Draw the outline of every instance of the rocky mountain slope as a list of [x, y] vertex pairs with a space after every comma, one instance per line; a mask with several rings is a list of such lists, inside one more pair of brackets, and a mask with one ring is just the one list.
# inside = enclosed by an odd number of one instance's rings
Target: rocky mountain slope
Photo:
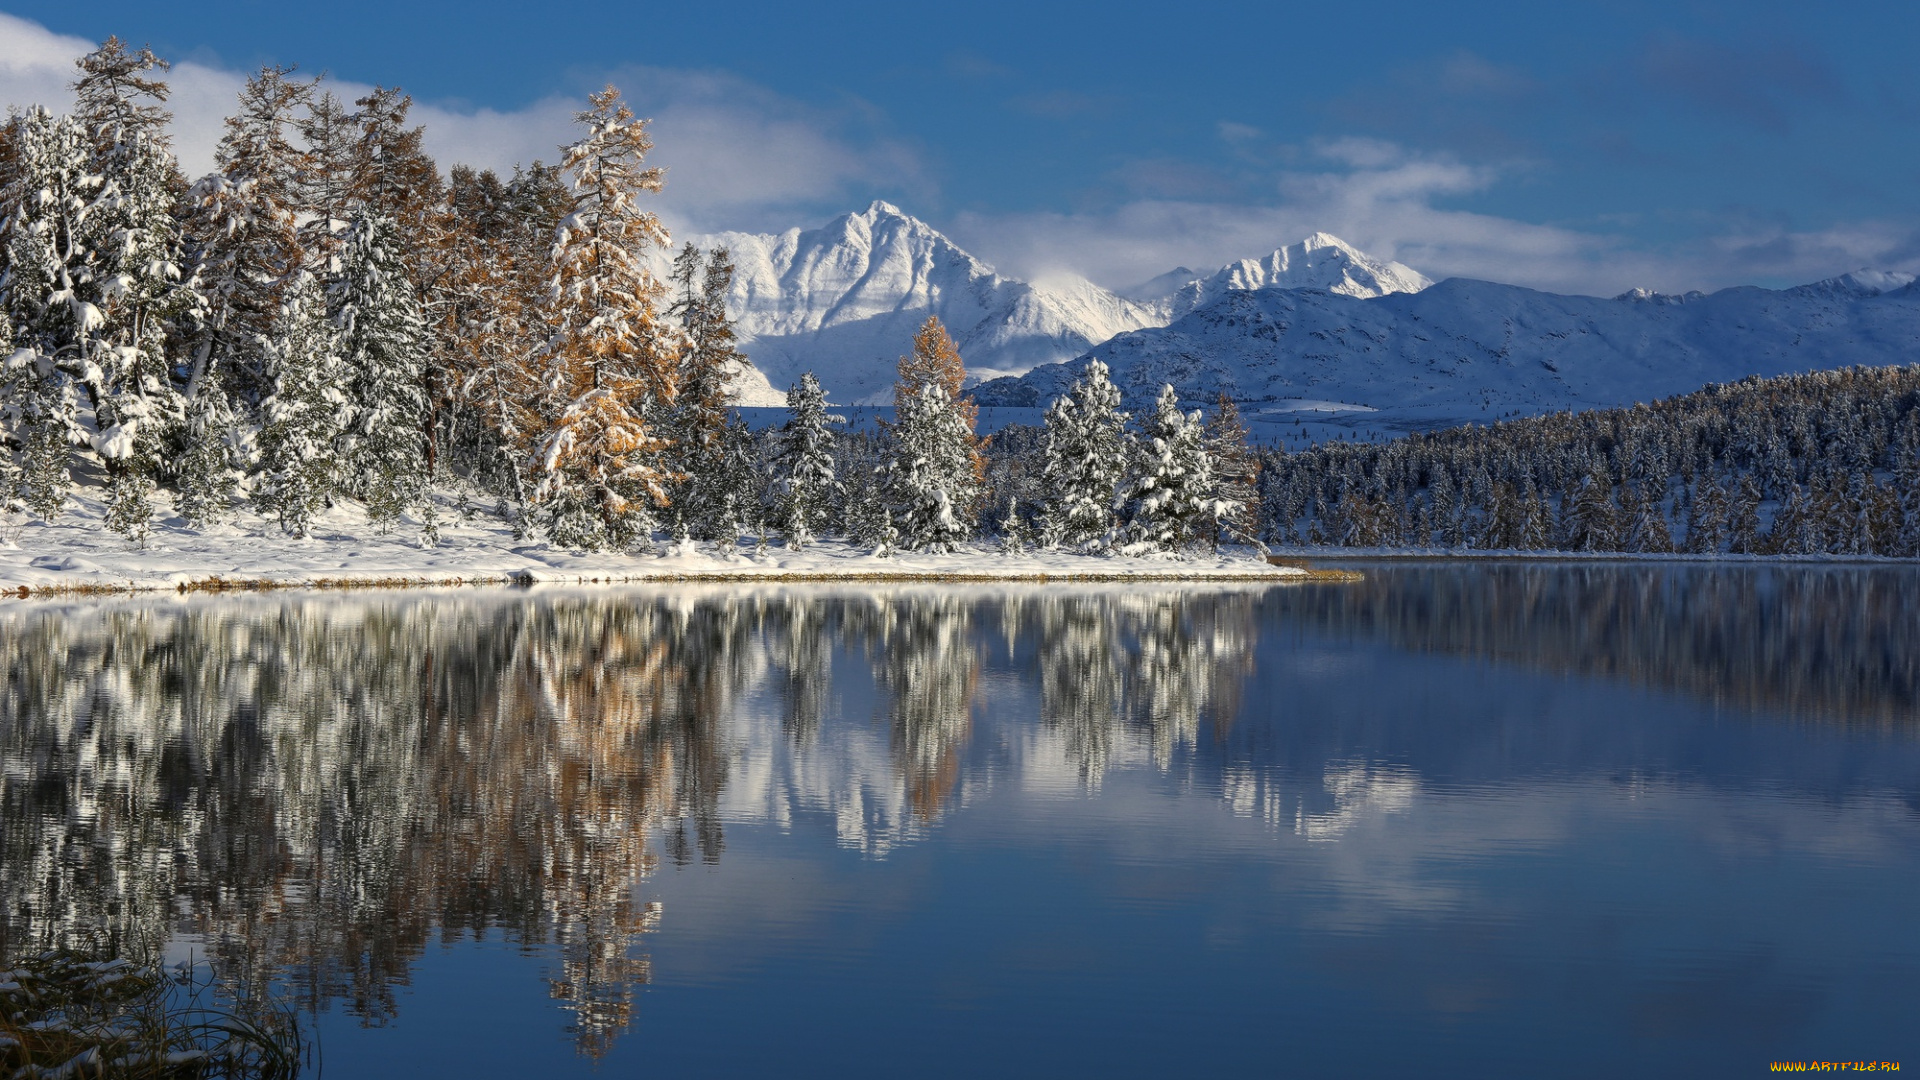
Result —
[[988, 406], [1040, 406], [1062, 392], [1092, 356], [1107, 363], [1130, 402], [1145, 403], [1167, 382], [1196, 405], [1224, 391], [1257, 416], [1343, 417], [1347, 427], [1394, 432], [1573, 408], [1630, 404], [1754, 374], [1770, 375], [1852, 365], [1920, 362], [1920, 288], [1910, 275], [1863, 271], [1791, 289], [1732, 288], [1709, 295], [1670, 296], [1637, 291], [1610, 299], [1559, 295], [1481, 281], [1452, 279], [1422, 290], [1362, 298], [1314, 289], [1232, 291], [1165, 326], [1122, 334], [1069, 363], [1044, 366], [1016, 379], [995, 380], [976, 389], [976, 399]]
[[724, 233], [698, 239], [700, 246], [727, 245], [737, 267], [729, 305], [745, 352], [757, 367], [735, 386], [741, 405], [781, 404], [783, 391], [811, 369], [840, 403], [889, 401], [897, 361], [928, 314], [938, 314], [955, 338], [970, 371], [981, 380], [1019, 374], [1039, 366], [1069, 360], [1121, 333], [1158, 326], [1239, 289], [1316, 287], [1354, 297], [1420, 290], [1430, 283], [1415, 271], [1396, 263], [1375, 260], [1326, 234], [1201, 275], [1181, 267], [1124, 296], [1080, 279], [1037, 285], [1002, 276], [933, 228], [886, 202], [875, 202], [862, 212], [847, 214], [817, 229], [770, 234]]

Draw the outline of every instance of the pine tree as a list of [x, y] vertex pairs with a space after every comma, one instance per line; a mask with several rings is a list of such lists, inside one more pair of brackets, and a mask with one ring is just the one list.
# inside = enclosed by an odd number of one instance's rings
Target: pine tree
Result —
[[1729, 513], [1727, 532], [1727, 551], [1733, 554], [1758, 554], [1762, 549], [1759, 525], [1759, 509], [1762, 498], [1761, 490], [1752, 473], [1741, 474], [1737, 493], [1732, 501]]
[[1775, 513], [1767, 535], [1766, 550], [1769, 554], [1792, 555], [1807, 554], [1817, 550], [1816, 542], [1811, 534], [1808, 503], [1805, 491], [1797, 482], [1789, 485], [1787, 496]]
[[1622, 487], [1622, 517], [1626, 524], [1621, 546], [1626, 551], [1640, 553], [1669, 553], [1673, 551], [1671, 535], [1662, 506], [1659, 490], [1651, 480], [1636, 487]]
[[[75, 97], [74, 117], [93, 138], [95, 172], [111, 176], [113, 161], [122, 149], [143, 138], [161, 151], [168, 148], [167, 127], [172, 117], [165, 107], [171, 92], [168, 83], [150, 73], [168, 71], [171, 66], [146, 47], [131, 53], [117, 37], [110, 36], [99, 48], [75, 61], [80, 75], [71, 86]], [[180, 181], [176, 171], [167, 178], [170, 189]]]
[[532, 499], [555, 543], [584, 548], [623, 548], [646, 537], [653, 525], [649, 505], [664, 502], [670, 471], [659, 461], [664, 442], [650, 431], [645, 416], [671, 404], [676, 394], [677, 355], [656, 313], [661, 290], [647, 266], [648, 251], [667, 242], [657, 218], [635, 206], [636, 195], [661, 189], [662, 173], [641, 165], [653, 143], [610, 86], [589, 98], [592, 108], [575, 117], [588, 133], [567, 148], [564, 167], [573, 174], [574, 200], [553, 247], [554, 279], [546, 316], [553, 333], [540, 354], [544, 422], [532, 458]]
[[1159, 396], [1154, 413], [1146, 421], [1123, 496], [1124, 540], [1118, 550], [1129, 555], [1173, 554], [1183, 549], [1215, 518], [1218, 502], [1212, 464], [1206, 449], [1200, 412], [1182, 413], [1172, 385], [1166, 385]]
[[985, 469], [977, 434], [977, 405], [963, 393], [966, 376], [964, 363], [953, 340], [937, 316], [929, 315], [916, 334], [911, 352], [900, 359], [897, 378], [893, 391], [896, 415], [910, 399], [919, 398], [925, 386], [938, 384], [948, 400], [961, 417], [968, 432], [968, 455], [977, 480], [984, 479]]
[[260, 475], [254, 489], [254, 500], [262, 513], [275, 515], [290, 536], [307, 537], [316, 515], [326, 506], [339, 481], [336, 451], [346, 399], [344, 388], [347, 375], [337, 355], [336, 332], [326, 313], [324, 295], [313, 276], [301, 272], [288, 289], [275, 334], [267, 341], [266, 352], [273, 390], [262, 406], [264, 425], [259, 435]]
[[299, 188], [310, 160], [289, 140], [289, 133], [310, 97], [313, 84], [288, 80], [289, 68], [268, 66], [249, 78], [216, 152], [216, 171], [196, 183], [189, 194], [188, 235], [196, 284], [209, 307], [192, 344], [192, 368], [185, 393], [194, 399], [207, 372], [219, 368], [225, 388], [244, 402], [257, 402], [271, 390], [261, 348], [281, 312], [286, 284], [303, 263], [297, 218], [304, 205]]
[[1045, 415], [1046, 443], [1042, 467], [1042, 484], [1047, 498], [1040, 517], [1040, 542], [1047, 547], [1081, 547], [1102, 542], [1113, 530], [1115, 497], [1130, 462], [1131, 448], [1125, 426], [1131, 417], [1120, 409], [1121, 391], [1109, 380], [1107, 365], [1094, 358], [1066, 394], [1051, 405]]
[[951, 552], [972, 536], [981, 487], [975, 455], [975, 437], [962, 403], [953, 401], [942, 381], [928, 380], [897, 409], [886, 468], [886, 504], [889, 528], [897, 531], [899, 545], [913, 551]]
[[535, 442], [544, 423], [541, 407], [543, 392], [533, 344], [544, 339], [551, 266], [549, 247], [571, 198], [557, 170], [536, 163], [494, 192], [492, 175], [454, 169], [452, 191], [453, 227], [448, 273], [435, 287], [434, 327], [444, 362], [457, 379], [452, 423], [457, 441], [470, 441], [477, 473], [491, 477], [519, 504], [528, 496], [520, 454]]
[[1895, 553], [1906, 558], [1920, 557], [1920, 410], [1909, 411], [1896, 451], [1896, 463], [1894, 473], [1899, 512]]
[[1214, 503], [1216, 517], [1210, 529], [1210, 541], [1216, 552], [1222, 539], [1264, 550], [1258, 538], [1256, 515], [1260, 461], [1249, 447], [1249, 433], [1240, 418], [1237, 406], [1223, 390], [1219, 395], [1214, 412], [1207, 421], [1202, 437], [1214, 468], [1216, 487]]
[[1543, 550], [1552, 547], [1552, 522], [1550, 509], [1534, 484], [1533, 477], [1529, 474], [1524, 478], [1521, 493], [1521, 500], [1523, 516], [1519, 547], [1528, 550]]
[[1709, 473], [1702, 472], [1696, 479], [1694, 490], [1688, 509], [1684, 551], [1696, 554], [1714, 554], [1719, 552], [1726, 541], [1727, 526], [1731, 511], [1725, 491]]
[[385, 533], [408, 508], [424, 508], [431, 497], [431, 478], [425, 475], [425, 403], [422, 383], [426, 349], [424, 323], [416, 296], [406, 276], [399, 239], [392, 222], [381, 214], [369, 214], [356, 220], [348, 233], [338, 277], [329, 284], [328, 307], [336, 332], [349, 406], [339, 450], [351, 491], [365, 502], [369, 520]]
[[1438, 546], [1445, 548], [1458, 548], [1465, 545], [1465, 529], [1455, 483], [1451, 471], [1441, 470], [1434, 477], [1430, 487], [1431, 511], [1430, 516], [1434, 524], [1434, 538]]
[[174, 210], [177, 167], [157, 133], [136, 129], [110, 145], [104, 155], [105, 182], [91, 219], [97, 238], [104, 348], [97, 350], [98, 384], [92, 388], [98, 449], [109, 476], [109, 525], [136, 543], [145, 545], [154, 473], [175, 464], [166, 444], [184, 420], [185, 402], [174, 385], [168, 342], [174, 330], [202, 317], [205, 303], [192, 285], [181, 281], [181, 245]]
[[1592, 552], [1616, 551], [1620, 549], [1618, 517], [1613, 501], [1611, 485], [1604, 471], [1596, 465], [1569, 500], [1565, 501], [1564, 541], [1568, 550]]
[[183, 427], [185, 452], [179, 464], [179, 492], [176, 504], [183, 519], [194, 529], [204, 529], [227, 520], [238, 489], [239, 471], [244, 464], [238, 418], [234, 415], [217, 371], [208, 373], [199, 393], [187, 409]]
[[[406, 124], [413, 100], [399, 89], [377, 87], [354, 103], [358, 108], [350, 120], [356, 131], [348, 159], [349, 183], [346, 205], [351, 220], [374, 212], [390, 220], [402, 250], [421, 256], [434, 248], [434, 234], [439, 226], [438, 209], [442, 201], [442, 186], [437, 166], [423, 151], [424, 128]], [[406, 268], [410, 271], [426, 271], [426, 259], [414, 258]], [[408, 277], [417, 288], [425, 285], [424, 277]]]
[[1509, 550], [1521, 547], [1525, 529], [1525, 507], [1510, 484], [1500, 482], [1493, 485], [1480, 537], [1475, 546], [1486, 550]]
[[299, 228], [299, 241], [313, 267], [320, 273], [331, 273], [350, 221], [361, 206], [354, 168], [362, 136], [354, 116], [331, 91], [318, 91], [317, 83], [307, 85], [308, 98], [306, 112], [297, 122], [304, 145], [299, 194], [310, 216]]
[[899, 544], [911, 550], [950, 551], [973, 536], [986, 473], [975, 430], [976, 410], [972, 402], [959, 396], [966, 374], [958, 350], [936, 316], [929, 316], [915, 337], [912, 352], [900, 359], [894, 392], [895, 408], [885, 469], [886, 506], [890, 527], [898, 532]]
[[726, 541], [730, 528], [736, 536], [738, 522], [728, 517], [733, 500], [726, 495], [733, 480], [720, 478], [734, 449], [727, 445], [729, 383], [743, 359], [734, 346], [735, 334], [725, 306], [734, 266], [726, 248], [716, 248], [703, 260], [699, 250], [688, 243], [674, 261], [672, 280], [677, 296], [669, 312], [677, 319], [684, 338], [678, 374], [678, 392], [664, 428], [674, 445], [670, 455], [677, 478], [668, 486], [670, 513], [675, 522], [684, 522], [693, 537]]
[[18, 123], [14, 183], [5, 191], [7, 271], [0, 283], [0, 302], [11, 325], [16, 351], [8, 364], [24, 453], [23, 497], [36, 514], [50, 521], [63, 509], [72, 486], [69, 447], [90, 445], [99, 431], [85, 411], [99, 401], [103, 371], [95, 361], [105, 326], [92, 215], [104, 179], [88, 169], [91, 140], [80, 123], [72, 118], [56, 118], [37, 106]]
[[837, 477], [834, 453], [835, 437], [832, 426], [846, 423], [844, 417], [828, 413], [826, 395], [812, 372], [806, 372], [798, 386], [789, 389], [787, 396], [789, 418], [779, 432], [773, 460], [776, 521], [788, 547], [798, 551], [808, 545], [824, 526], [830, 510], [844, 490]]

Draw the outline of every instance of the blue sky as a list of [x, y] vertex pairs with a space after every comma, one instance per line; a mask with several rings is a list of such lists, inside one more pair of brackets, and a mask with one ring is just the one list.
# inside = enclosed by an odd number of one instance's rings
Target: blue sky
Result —
[[351, 84], [400, 84], [417, 97], [437, 154], [502, 167], [568, 139], [566, 115], [586, 92], [612, 79], [655, 124], [657, 162], [671, 170], [662, 213], [682, 231], [810, 225], [881, 196], [928, 220], [1004, 270], [1029, 277], [1068, 271], [1121, 287], [1179, 264], [1210, 266], [1325, 230], [1437, 277], [1460, 274], [1583, 293], [1797, 283], [1866, 265], [1920, 271], [1920, 4], [1862, 3], [1834, 9], [1775, 3], [1444, 4], [1100, 3], [608, 5], [586, 21], [568, 4], [545, 16], [512, 3], [291, 5], [214, 0], [183, 7], [111, 0], [80, 5], [0, 0], [0, 97], [49, 96], [63, 47], [115, 33], [179, 62], [183, 156], [211, 140], [224, 80], [268, 62], [293, 63]]

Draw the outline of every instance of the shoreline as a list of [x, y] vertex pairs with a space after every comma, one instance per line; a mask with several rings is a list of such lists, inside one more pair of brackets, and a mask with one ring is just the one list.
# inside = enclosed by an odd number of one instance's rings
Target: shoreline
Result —
[[1744, 565], [1835, 565], [1902, 566], [1920, 565], [1920, 560], [1887, 556], [1837, 553], [1792, 554], [1754, 554], [1662, 552], [1592, 552], [1537, 550], [1321, 548], [1293, 548], [1275, 549], [1270, 557], [1280, 565], [1314, 562], [1419, 562], [1424, 561], [1618, 563], [1661, 563]]
[[195, 530], [178, 517], [163, 494], [148, 544], [139, 548], [107, 530], [98, 490], [76, 492], [70, 510], [51, 523], [19, 518], [0, 522], [0, 598], [176, 593], [213, 594], [292, 590], [645, 585], [651, 584], [916, 583], [924, 584], [1301, 582], [1351, 579], [1353, 571], [1321, 572], [1269, 564], [1251, 547], [1187, 553], [1181, 558], [1149, 558], [1057, 551], [1003, 552], [988, 542], [976, 542], [944, 555], [898, 551], [882, 556], [840, 539], [817, 540], [797, 552], [777, 542], [760, 549], [749, 541], [726, 551], [711, 542], [678, 544], [663, 539], [636, 553], [578, 552], [514, 533], [507, 522], [437, 492], [441, 539], [428, 547], [419, 543], [417, 521], [384, 535], [371, 528], [355, 504], [343, 503], [321, 517], [309, 538], [286, 537], [274, 523], [242, 510], [231, 523]]
[[538, 586], [616, 586], [684, 583], [699, 584], [1116, 584], [1301, 583], [1358, 580], [1356, 571], [1249, 565], [1245, 569], [1148, 567], [1124, 570], [1013, 570], [997, 572], [974, 569], [934, 570], [803, 570], [756, 566], [725, 569], [576, 574], [513, 572], [486, 574], [368, 574], [319, 577], [246, 577], [169, 575], [165, 580], [102, 580], [24, 584], [0, 583], [0, 599], [23, 600], [88, 596], [131, 596], [169, 593], [205, 594], [448, 588], [532, 588]]

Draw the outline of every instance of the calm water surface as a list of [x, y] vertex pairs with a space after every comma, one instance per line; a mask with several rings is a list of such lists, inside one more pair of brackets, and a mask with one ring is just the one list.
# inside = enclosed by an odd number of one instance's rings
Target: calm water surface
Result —
[[1776, 1059], [1920, 1060], [1920, 569], [1404, 563], [1373, 567], [1362, 585], [1225, 588], [679, 588], [617, 592], [455, 592], [0, 606], [0, 954], [86, 941], [204, 962], [238, 984], [272, 987], [310, 1015], [327, 1075], [1281, 1075], [1759, 1075]]

